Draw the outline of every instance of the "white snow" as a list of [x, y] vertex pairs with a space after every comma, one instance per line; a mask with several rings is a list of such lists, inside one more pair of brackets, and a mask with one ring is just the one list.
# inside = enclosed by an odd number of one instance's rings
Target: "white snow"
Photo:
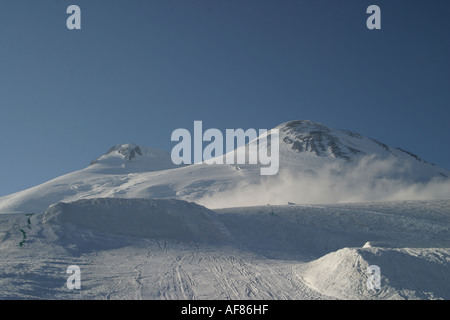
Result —
[[[343, 248], [311, 262], [301, 276], [304, 282], [316, 290], [341, 299], [443, 299], [449, 300], [450, 296], [450, 283], [446, 280], [450, 274], [450, 249], [444, 248]], [[369, 289], [366, 284], [369, 277], [367, 270], [370, 264], [380, 266], [381, 274], [381, 285], [379, 289]]]
[[[62, 176], [32, 188], [0, 198], [0, 213], [29, 212], [42, 212], [51, 204], [62, 201], [67, 202], [83, 199], [102, 197], [131, 198], [173, 198], [195, 202], [211, 208], [234, 206], [250, 206], [267, 204], [303, 203], [339, 203], [392, 200], [447, 199], [450, 195], [450, 173], [427, 162], [354, 133], [326, 128], [320, 124], [304, 120], [296, 127], [286, 123], [277, 127], [280, 131], [280, 172], [274, 176], [260, 176], [260, 165], [220, 165], [196, 164], [176, 167], [172, 162], [170, 153], [161, 150], [129, 144], [115, 146], [88, 167]], [[313, 151], [292, 149], [296, 141], [305, 148], [313, 146], [323, 154], [318, 155]], [[311, 134], [319, 130], [323, 130], [324, 137]], [[338, 157], [340, 152], [351, 158], [347, 160]]]
[[[0, 299], [307, 299], [450, 299], [450, 190], [449, 173], [408, 153], [347, 131], [329, 129], [317, 123], [304, 121], [280, 124], [280, 172], [277, 176], [261, 177], [258, 165], [202, 165], [174, 166], [169, 153], [132, 144], [116, 145], [86, 168], [54, 179], [32, 188], [0, 198]], [[66, 288], [67, 266], [78, 265], [81, 271], [81, 290]], [[379, 289], [368, 289], [367, 266], [380, 267], [381, 285]]]
[[[196, 204], [178, 200], [100, 198], [52, 205], [43, 213], [36, 213], [30, 217], [23, 214], [5, 214], [0, 216], [0, 241], [2, 256], [0, 263], [0, 298], [63, 299], [449, 299], [450, 253], [450, 200], [346, 204], [334, 205], [297, 205], [245, 207], [210, 210]], [[69, 290], [66, 286], [66, 267], [77, 264], [81, 270], [81, 290]], [[381, 287], [378, 291], [368, 290], [366, 266], [376, 264], [381, 269]], [[23, 237], [20, 228], [27, 234], [23, 246], [19, 245]], [[362, 248], [369, 241], [372, 247]]]

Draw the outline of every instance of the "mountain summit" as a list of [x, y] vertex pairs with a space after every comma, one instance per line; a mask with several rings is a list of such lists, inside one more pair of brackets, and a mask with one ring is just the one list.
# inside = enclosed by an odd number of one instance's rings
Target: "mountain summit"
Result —
[[125, 144], [121, 145], [117, 145], [113, 147], [109, 150], [108, 149], [107, 154], [109, 154], [115, 151], [116, 151], [124, 156], [124, 159], [126, 159], [129, 161], [138, 155], [143, 155], [143, 154], [139, 146], [134, 144]]
[[162, 150], [140, 146], [132, 143], [125, 144], [119, 144], [112, 147], [102, 156], [90, 162], [90, 166], [92, 170], [109, 172], [116, 171], [118, 173], [131, 173], [157, 171], [175, 168], [177, 166], [173, 164], [170, 153]]
[[[106, 155], [110, 154], [114, 152], [118, 153], [118, 154], [122, 155], [123, 159], [130, 161], [138, 155], [142, 156], [142, 152], [139, 146], [135, 144], [129, 143], [127, 144], [122, 144], [116, 145], [108, 150], [106, 153]], [[96, 159], [92, 161], [91, 161], [90, 165], [92, 165], [98, 162], [99, 158]]]
[[278, 127], [281, 133], [281, 140], [294, 151], [299, 152], [311, 152], [319, 156], [329, 156], [349, 160], [356, 155], [366, 154], [363, 150], [358, 149], [359, 145], [357, 140], [362, 140], [363, 138], [360, 134], [349, 131], [341, 130], [333, 130], [319, 123], [306, 120], [297, 120], [288, 122], [279, 126]]
[[387, 159], [391, 157], [399, 160], [401, 159], [414, 166], [419, 164], [423, 167], [427, 167], [432, 172], [446, 178], [449, 176], [446, 170], [438, 168], [433, 164], [421, 158], [415, 154], [398, 147], [394, 148], [387, 145], [375, 139], [366, 137], [353, 131], [337, 129], [332, 129], [320, 123], [307, 120], [297, 120], [284, 123], [276, 127], [280, 132], [280, 144], [289, 150], [284, 149], [285, 153], [309, 154], [321, 158], [337, 159], [349, 161], [357, 161], [364, 157], [369, 156], [375, 157], [379, 159]]

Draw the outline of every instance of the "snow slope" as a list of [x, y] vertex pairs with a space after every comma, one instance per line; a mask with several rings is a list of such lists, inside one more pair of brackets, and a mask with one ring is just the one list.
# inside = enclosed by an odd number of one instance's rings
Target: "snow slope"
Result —
[[133, 144], [116, 145], [104, 155], [95, 160], [86, 168], [54, 179], [32, 188], [0, 198], [0, 213], [28, 212], [41, 212], [53, 203], [100, 197], [133, 198], [173, 198], [196, 202], [211, 208], [234, 206], [250, 206], [266, 204], [306, 203], [325, 203], [420, 199], [438, 199], [450, 197], [450, 173], [412, 154], [349, 131], [333, 129], [312, 121], [290, 121], [276, 127], [280, 133], [280, 169], [278, 174], [273, 176], [260, 176], [260, 165], [238, 164], [226, 164], [220, 165], [196, 164], [176, 167], [172, 162], [170, 153]]
[[[270, 299], [449, 299], [450, 253], [450, 200], [362, 203], [327, 205], [296, 205], [244, 207], [209, 210], [196, 204], [178, 200], [100, 198], [52, 205], [44, 212], [31, 215], [19, 214], [5, 214], [0, 216], [0, 299]], [[374, 264], [380, 267], [381, 287], [377, 290], [367, 288], [366, 266]], [[70, 265], [78, 265], [81, 271], [81, 289], [68, 289], [65, 282], [70, 275], [65, 272]]]

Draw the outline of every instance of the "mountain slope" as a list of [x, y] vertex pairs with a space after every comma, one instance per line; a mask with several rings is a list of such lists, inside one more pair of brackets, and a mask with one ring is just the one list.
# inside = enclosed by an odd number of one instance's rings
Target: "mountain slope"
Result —
[[279, 131], [279, 151], [280, 169], [278, 175], [261, 177], [260, 170], [261, 165], [240, 164], [236, 165], [200, 164], [177, 166], [172, 163], [170, 153], [133, 144], [116, 145], [104, 155], [93, 161], [89, 167], [57, 178], [32, 188], [0, 198], [0, 213], [27, 212], [37, 212], [45, 210], [52, 203], [99, 197], [138, 198], [174, 198], [192, 201], [211, 207], [218, 207], [265, 204], [281, 204], [289, 202], [307, 203], [326, 202], [350, 202], [367, 200], [439, 198], [448, 198], [450, 194], [448, 172], [404, 150], [390, 147], [382, 143], [350, 131], [331, 129], [319, 123], [304, 120], [286, 122], [276, 127]]

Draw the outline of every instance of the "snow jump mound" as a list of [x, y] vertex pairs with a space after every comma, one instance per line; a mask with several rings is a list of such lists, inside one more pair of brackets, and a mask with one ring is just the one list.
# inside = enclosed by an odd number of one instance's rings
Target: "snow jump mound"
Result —
[[[450, 285], [447, 280], [450, 276], [450, 250], [446, 248], [392, 248], [366, 247], [364, 248], [345, 248], [328, 254], [311, 262], [301, 276], [306, 284], [324, 294], [339, 299], [363, 300], [380, 299], [406, 300], [415, 299], [450, 299]], [[368, 266], [379, 268], [379, 288], [374, 285], [373, 273], [369, 273]], [[367, 284], [372, 282], [372, 286]]]
[[94, 198], [65, 203], [61, 202], [50, 206], [44, 213], [43, 222], [48, 225], [73, 225], [106, 233], [127, 236], [201, 242], [216, 243], [221, 242], [225, 238], [221, 230], [221, 226], [214, 212], [197, 204], [180, 200], [164, 199], [133, 199], [111, 198]]

